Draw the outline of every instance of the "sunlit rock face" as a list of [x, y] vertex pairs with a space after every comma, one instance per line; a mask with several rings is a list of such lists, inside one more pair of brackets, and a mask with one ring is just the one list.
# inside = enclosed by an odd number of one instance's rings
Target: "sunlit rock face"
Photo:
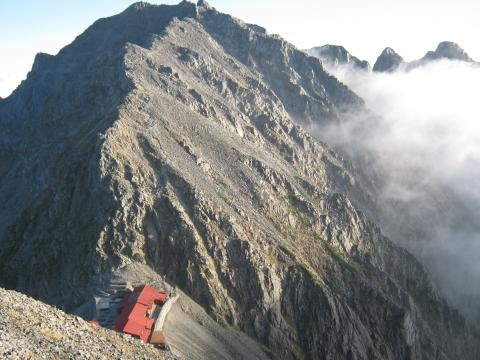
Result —
[[341, 120], [344, 108], [363, 108], [363, 101], [324, 69], [319, 60], [260, 28], [216, 11], [203, 1], [197, 5], [185, 1], [175, 6], [156, 6], [138, 2], [117, 16], [99, 20], [56, 56], [39, 56], [25, 82], [9, 97], [0, 103], [0, 155], [3, 160], [0, 166], [0, 285], [15, 288], [69, 310], [89, 296], [101, 275], [133, 262], [146, 264], [187, 293], [221, 323], [235, 327], [261, 342], [273, 358], [372, 359], [473, 359], [480, 349], [478, 337], [438, 294], [420, 264], [408, 252], [393, 245], [365, 213], [375, 210], [375, 187], [360, 179], [352, 165], [304, 130], [310, 125]]

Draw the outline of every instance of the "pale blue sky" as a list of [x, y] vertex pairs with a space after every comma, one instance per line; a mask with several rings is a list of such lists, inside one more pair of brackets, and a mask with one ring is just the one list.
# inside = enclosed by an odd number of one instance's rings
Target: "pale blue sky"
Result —
[[[277, 33], [300, 48], [306, 48], [327, 43], [342, 44], [355, 55], [372, 62], [385, 46], [391, 46], [408, 60], [420, 57], [442, 40], [456, 41], [475, 58], [480, 60], [480, 43], [477, 38], [480, 33], [480, 0], [336, 0], [327, 2], [319, 0], [210, 0], [211, 4], [221, 11], [229, 13], [246, 21], [264, 26], [272, 33]], [[125, 0], [90, 0], [72, 1], [50, 0], [0, 0], [0, 96], [6, 97], [25, 76], [32, 64], [35, 53], [42, 51], [55, 54], [62, 47], [69, 43], [97, 19], [121, 12], [135, 1]], [[179, 0], [149, 1], [156, 3], [176, 4]]]

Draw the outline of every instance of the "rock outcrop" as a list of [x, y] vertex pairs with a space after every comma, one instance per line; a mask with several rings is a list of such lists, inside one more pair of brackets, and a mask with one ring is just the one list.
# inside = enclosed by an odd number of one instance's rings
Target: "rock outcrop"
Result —
[[370, 65], [367, 61], [358, 59], [358, 58], [350, 54], [343, 46], [331, 45], [323, 45], [325, 46], [315, 47], [307, 50], [307, 53], [320, 59], [325, 66], [330, 68], [335, 67], [341, 65], [351, 65], [354, 69], [363, 70], [367, 71], [371, 69]]
[[375, 72], [392, 72], [398, 69], [404, 62], [403, 58], [399, 55], [392, 49], [392, 48], [388, 47], [383, 50], [381, 54], [377, 59], [374, 65], [373, 70]]
[[324, 69], [320, 61], [260, 28], [216, 11], [203, 1], [197, 5], [184, 1], [175, 6], [157, 6], [139, 2], [117, 16], [99, 20], [56, 56], [39, 56], [26, 80], [0, 107], [0, 157], [7, 160], [0, 164], [0, 283], [69, 310], [90, 296], [102, 276], [132, 262], [145, 264], [183, 290], [220, 323], [231, 325], [261, 342], [274, 358], [383, 359], [413, 358], [474, 359], [480, 348], [479, 335], [440, 297], [420, 264], [407, 252], [393, 245], [366, 215], [376, 195], [356, 177], [356, 172], [347, 162], [304, 130], [303, 125], [340, 120], [344, 108], [362, 108], [364, 102]]

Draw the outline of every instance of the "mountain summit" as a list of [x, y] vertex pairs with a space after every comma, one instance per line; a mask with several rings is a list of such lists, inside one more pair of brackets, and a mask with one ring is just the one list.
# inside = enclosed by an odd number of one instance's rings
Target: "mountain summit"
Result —
[[474, 62], [474, 60], [457, 44], [453, 42], [446, 41], [439, 43], [436, 50], [427, 52], [423, 59], [428, 60], [435, 60], [442, 59], [457, 60], [467, 62]]
[[343, 46], [331, 45], [325, 45], [320, 47], [315, 47], [307, 50], [307, 53], [318, 58], [328, 67], [335, 67], [341, 65], [352, 65], [355, 69], [370, 70], [370, 65], [367, 61], [361, 60], [354, 56], [349, 53]]
[[445, 41], [440, 43], [439, 44], [435, 51], [428, 51], [425, 56], [420, 59], [407, 63], [405, 67], [406, 70], [411, 70], [416, 68], [430, 63], [436, 61], [442, 60], [446, 60], [459, 61], [469, 63], [476, 63], [457, 43]]
[[373, 70], [375, 72], [391, 72], [397, 70], [404, 62], [403, 58], [399, 55], [392, 49], [392, 48], [388, 47], [383, 50], [381, 54], [377, 59], [374, 65]]
[[0, 105], [0, 159], [0, 236], [0, 285], [24, 292], [69, 311], [86, 302], [111, 276], [131, 265], [144, 266], [187, 294], [220, 324], [241, 331], [257, 341], [271, 358], [298, 359], [397, 359], [401, 358], [474, 359], [480, 350], [479, 338], [462, 317], [443, 300], [414, 256], [392, 244], [368, 215], [375, 202], [371, 187], [361, 181], [351, 164], [307, 132], [310, 125], [341, 121], [345, 109], [363, 109], [364, 101], [324, 69], [320, 61], [261, 28], [220, 13], [202, 1], [197, 5], [184, 1], [174, 6], [136, 3], [119, 15], [99, 20], [55, 56], [38, 55], [26, 80]]

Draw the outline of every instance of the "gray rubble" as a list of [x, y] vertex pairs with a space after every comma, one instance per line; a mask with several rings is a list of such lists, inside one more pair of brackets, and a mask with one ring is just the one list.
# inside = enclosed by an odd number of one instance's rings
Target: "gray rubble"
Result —
[[56, 308], [35, 300], [15, 291], [0, 288], [0, 358], [12, 360], [61, 359], [133, 359], [137, 360], [156, 359], [178, 359], [169, 352], [157, 349], [150, 345], [146, 345], [133, 337], [95, 326], [78, 317], [66, 314], [62, 311]]

